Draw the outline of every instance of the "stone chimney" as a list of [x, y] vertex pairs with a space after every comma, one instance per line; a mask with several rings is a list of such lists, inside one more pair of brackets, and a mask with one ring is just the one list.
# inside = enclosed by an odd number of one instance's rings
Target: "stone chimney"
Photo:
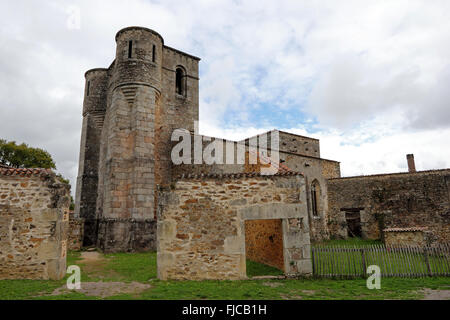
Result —
[[414, 155], [412, 154], [408, 154], [406, 155], [407, 159], [408, 166], [408, 170], [411, 174], [411, 172], [416, 172], [414, 157]]

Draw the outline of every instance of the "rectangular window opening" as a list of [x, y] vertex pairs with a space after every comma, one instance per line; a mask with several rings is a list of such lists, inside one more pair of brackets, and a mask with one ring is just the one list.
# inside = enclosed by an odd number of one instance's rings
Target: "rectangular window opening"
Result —
[[152, 50], [152, 62], [155, 62], [156, 58], [156, 49], [155, 45], [153, 45]]
[[312, 191], [311, 189], [312, 202], [311, 200], [312, 204], [312, 210], [313, 216], [318, 216], [317, 203], [317, 197], [315, 189], [313, 189]]
[[88, 97], [90, 93], [90, 81], [88, 81], [87, 84], [87, 93], [86, 93]]

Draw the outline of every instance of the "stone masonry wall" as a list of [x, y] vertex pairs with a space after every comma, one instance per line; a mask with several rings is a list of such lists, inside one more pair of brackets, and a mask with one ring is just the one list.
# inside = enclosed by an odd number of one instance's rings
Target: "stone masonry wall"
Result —
[[417, 246], [423, 246], [427, 245], [425, 236], [423, 231], [409, 231], [405, 232], [384, 232], [384, 242], [387, 247], [402, 245]]
[[284, 271], [283, 242], [282, 222], [281, 219], [268, 219], [264, 220], [249, 220], [245, 221], [245, 240], [246, 258], [253, 261], [262, 263], [279, 269]]
[[304, 179], [301, 175], [260, 176], [256, 174], [192, 176], [174, 182], [170, 190], [161, 190], [158, 206], [158, 278], [163, 279], [246, 279], [245, 240], [245, 220], [282, 219], [284, 270], [286, 274], [310, 274], [311, 270], [309, 232]]
[[[340, 162], [282, 151], [279, 154], [281, 165], [293, 171], [300, 172], [304, 174], [306, 185], [306, 193], [308, 210], [311, 232], [311, 239], [314, 241], [321, 241], [329, 238], [328, 225], [327, 227], [328, 215], [328, 206], [327, 179], [340, 177]], [[225, 174], [238, 173], [259, 172], [260, 165], [255, 165], [249, 164], [248, 146], [244, 145], [245, 149], [244, 163], [240, 164], [237, 163], [237, 154], [238, 142], [232, 142], [235, 164], [216, 164], [212, 165], [204, 164], [190, 164], [172, 165], [172, 172], [173, 178], [182, 174]], [[313, 182], [319, 183], [321, 192], [318, 200], [320, 209], [318, 216], [313, 216], [312, 209], [310, 189]], [[204, 136], [198, 135], [191, 135], [191, 157], [194, 157], [194, 151], [195, 139], [199, 139], [203, 150], [205, 150], [210, 143], [210, 139], [203, 141]], [[224, 161], [226, 160], [227, 154], [226, 139], [223, 144], [224, 144], [222, 152]], [[295, 135], [289, 134], [284, 135], [288, 137], [295, 137]], [[172, 142], [172, 147], [180, 142]], [[309, 139], [315, 143], [319, 140]], [[291, 139], [289, 143], [294, 143]], [[190, 163], [194, 163], [193, 158]], [[267, 145], [270, 146], [270, 141]]]
[[68, 250], [72, 250], [77, 251], [81, 250], [83, 243], [84, 229], [84, 225], [85, 219], [81, 218], [75, 217], [72, 212], [71, 212], [69, 216], [69, 221], [68, 240], [67, 247], [68, 245]]
[[320, 158], [320, 147], [319, 140], [313, 138], [301, 136], [285, 132], [279, 131], [280, 141], [280, 150], [285, 152]]
[[[171, 143], [170, 143], [172, 132], [176, 129], [185, 129], [190, 131], [194, 131], [194, 121], [198, 121], [199, 117], [199, 61], [200, 59], [172, 48], [165, 46], [163, 48], [161, 91], [161, 102], [157, 107], [155, 117], [156, 152], [155, 157], [155, 180], [157, 184], [164, 185], [170, 184], [171, 176], [171, 168], [172, 162], [170, 157], [171, 151]], [[182, 68], [185, 72], [184, 80], [186, 86], [183, 96], [176, 92], [176, 68]]]
[[[155, 250], [155, 231], [156, 227], [155, 216], [155, 157], [156, 149], [155, 116], [161, 93], [161, 74], [163, 38], [152, 30], [136, 27], [121, 29], [116, 36], [116, 58], [110, 72], [110, 77], [107, 95], [107, 106], [101, 138], [99, 168], [99, 182], [96, 214], [98, 221], [98, 236], [96, 246], [104, 252]], [[130, 40], [132, 44], [132, 52], [128, 52]], [[156, 55], [153, 59], [153, 45]]]
[[85, 219], [85, 245], [87, 246], [96, 244], [97, 234], [96, 203], [98, 195], [98, 168], [99, 160], [101, 131], [103, 125], [106, 108], [106, 95], [108, 80], [108, 73], [106, 69], [93, 69], [85, 72], [85, 91], [83, 103], [83, 120], [81, 134], [79, 164], [75, 200], [75, 216], [80, 217]]
[[380, 228], [426, 227], [436, 242], [450, 242], [450, 169], [426, 171], [412, 173], [405, 173], [352, 177], [328, 180], [329, 220], [330, 233], [334, 236], [346, 238], [347, 234], [347, 227], [345, 217], [345, 209], [358, 208], [361, 213], [361, 226], [363, 238], [377, 239], [381, 237]]
[[67, 233], [69, 215], [68, 211], [70, 202], [70, 186], [60, 182], [50, 170], [38, 169], [0, 169], [0, 279], [50, 279], [59, 280], [65, 275], [66, 267]]

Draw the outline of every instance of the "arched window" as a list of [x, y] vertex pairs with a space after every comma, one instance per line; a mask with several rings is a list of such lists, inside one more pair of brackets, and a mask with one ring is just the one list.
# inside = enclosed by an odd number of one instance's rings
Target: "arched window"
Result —
[[185, 90], [186, 92], [185, 83], [185, 74], [184, 69], [180, 68], [182, 67], [177, 67], [176, 72], [176, 92], [177, 94], [185, 96]]
[[311, 204], [312, 212], [313, 216], [318, 217], [320, 212], [320, 195], [321, 193], [320, 186], [317, 180], [314, 180], [311, 185]]

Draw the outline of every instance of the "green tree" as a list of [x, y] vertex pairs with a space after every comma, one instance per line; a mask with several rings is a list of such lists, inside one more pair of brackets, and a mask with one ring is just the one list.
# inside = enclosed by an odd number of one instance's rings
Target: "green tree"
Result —
[[[19, 145], [14, 141], [7, 141], [3, 139], [0, 139], [0, 164], [6, 165], [11, 167], [20, 168], [33, 168], [56, 169], [55, 163], [51, 155], [46, 150], [31, 147], [24, 143]], [[70, 185], [70, 181], [62, 176], [61, 174], [57, 174], [57, 178], [63, 183]], [[71, 208], [75, 207], [71, 198]]]
[[19, 168], [46, 168], [57, 169], [54, 161], [49, 153], [43, 149], [31, 147], [24, 143], [19, 145], [14, 141], [7, 141], [3, 139], [0, 139], [0, 164], [8, 165], [9, 166]]

